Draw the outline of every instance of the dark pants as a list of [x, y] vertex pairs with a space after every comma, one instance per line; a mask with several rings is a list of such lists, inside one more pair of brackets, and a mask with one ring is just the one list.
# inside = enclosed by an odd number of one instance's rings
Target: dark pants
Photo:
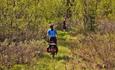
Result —
[[50, 40], [50, 42], [54, 42], [57, 46], [57, 38], [55, 37], [51, 37]]
[[[56, 54], [58, 52], [57, 43], [57, 38], [56, 37], [52, 37], [51, 36], [50, 41], [49, 43], [53, 42], [57, 45], [55, 45], [56, 50]], [[51, 46], [50, 44], [48, 48], [52, 47]], [[47, 48], [47, 50], [48, 50], [48, 49]]]

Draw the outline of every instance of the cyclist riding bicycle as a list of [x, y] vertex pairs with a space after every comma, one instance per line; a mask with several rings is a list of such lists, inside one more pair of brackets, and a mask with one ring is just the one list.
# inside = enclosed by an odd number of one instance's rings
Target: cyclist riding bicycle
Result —
[[63, 31], [66, 31], [67, 27], [66, 22], [66, 18], [64, 18], [63, 25]]
[[[52, 42], [53, 42], [57, 45], [55, 47], [57, 51], [56, 50], [56, 54], [58, 52], [57, 43], [57, 32], [54, 28], [54, 25], [52, 23], [50, 26], [50, 29], [48, 29], [47, 34], [49, 38], [49, 43]], [[50, 44], [48, 48], [52, 47], [51, 46]], [[48, 52], [50, 51], [48, 50], [47, 50]]]

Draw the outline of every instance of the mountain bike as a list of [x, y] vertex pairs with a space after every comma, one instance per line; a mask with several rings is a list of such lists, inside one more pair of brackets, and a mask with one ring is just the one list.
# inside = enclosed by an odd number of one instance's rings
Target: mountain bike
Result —
[[54, 58], [58, 51], [57, 45], [52, 41], [49, 42], [49, 47], [47, 48], [47, 52], [51, 54], [53, 58]]

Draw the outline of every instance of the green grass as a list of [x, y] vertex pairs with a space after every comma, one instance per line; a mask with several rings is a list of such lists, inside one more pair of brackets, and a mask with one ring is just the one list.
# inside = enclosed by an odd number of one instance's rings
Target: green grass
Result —
[[35, 70], [55, 70], [53, 69], [58, 70], [65, 70], [65, 65], [66, 57], [70, 57], [67, 55], [70, 55], [70, 51], [67, 47], [61, 46], [59, 46], [59, 51], [54, 60], [51, 56], [51, 55], [46, 53], [42, 58], [40, 58], [35, 66]]
[[[70, 50], [67, 46], [62, 44], [59, 42], [58, 45], [59, 51], [57, 55], [56, 54], [55, 59], [52, 59], [51, 55], [47, 53], [41, 58], [39, 59], [37, 63], [36, 68], [35, 70], [65, 70], [65, 64], [67, 61], [67, 59], [69, 59], [71, 55], [71, 51]], [[65, 40], [69, 38], [70, 37], [68, 33], [66, 32], [58, 31], [58, 36], [59, 40], [57, 41], [62, 41], [63, 44], [64, 41], [62, 40]], [[66, 44], [65, 42], [64, 44]]]

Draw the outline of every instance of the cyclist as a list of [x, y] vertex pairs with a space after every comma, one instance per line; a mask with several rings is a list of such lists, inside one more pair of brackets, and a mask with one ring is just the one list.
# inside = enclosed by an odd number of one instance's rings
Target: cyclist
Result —
[[[47, 34], [49, 38], [50, 43], [52, 41], [57, 45], [55, 47], [58, 52], [57, 43], [57, 32], [54, 28], [54, 24], [50, 24], [50, 29], [48, 29]], [[48, 48], [52, 47], [50, 46], [50, 44]], [[48, 52], [50, 51], [48, 50], [47, 50]], [[57, 53], [57, 52], [56, 51], [56, 53]]]
[[65, 30], [66, 32], [67, 27], [66, 22], [66, 18], [65, 16], [62, 27], [64, 32]]

